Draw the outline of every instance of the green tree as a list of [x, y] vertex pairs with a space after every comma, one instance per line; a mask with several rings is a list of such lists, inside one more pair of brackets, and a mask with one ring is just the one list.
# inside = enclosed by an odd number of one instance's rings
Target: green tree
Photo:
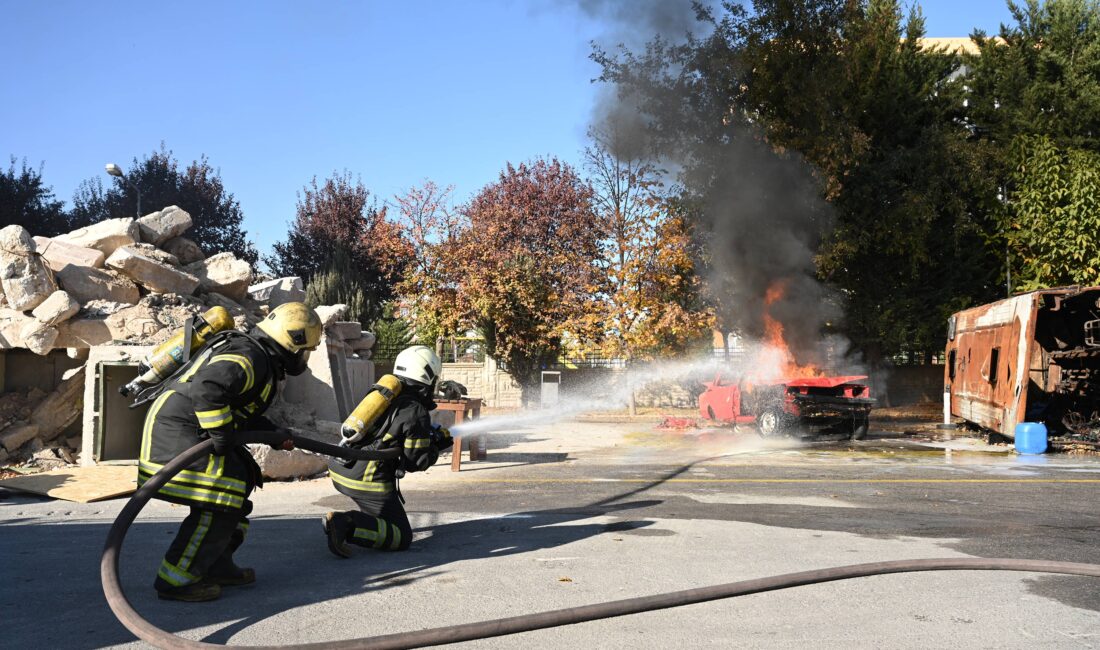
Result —
[[1006, 203], [1007, 235], [1017, 275], [1014, 284], [1019, 289], [1025, 290], [1068, 285], [1094, 285], [1100, 283], [1100, 153], [1078, 148], [1059, 148], [1052, 137], [1044, 136], [1019, 136], [1014, 139], [1011, 153], [1012, 169], [1007, 186], [1012, 188]]
[[380, 311], [380, 306], [374, 300], [368, 286], [362, 281], [350, 256], [341, 248], [337, 248], [333, 253], [326, 268], [312, 277], [306, 287], [306, 305], [313, 306], [343, 304], [348, 307], [344, 318], [366, 324]]
[[25, 158], [17, 170], [15, 157], [13, 156], [7, 171], [0, 171], [0, 227], [11, 225], [19, 225], [28, 230], [32, 235], [53, 236], [67, 232], [77, 226], [72, 226], [64, 210], [64, 203], [55, 198], [52, 189], [43, 182], [41, 167], [37, 170], [28, 167]]
[[[237, 257], [256, 264], [258, 253], [242, 228], [244, 215], [234, 195], [226, 190], [218, 170], [212, 167], [204, 155], [181, 170], [173, 154], [163, 145], [142, 159], [135, 158], [127, 171], [127, 179], [141, 191], [142, 211], [149, 213], [170, 205], [177, 205], [191, 215], [194, 226], [184, 235], [194, 241], [208, 254], [231, 252]], [[135, 217], [138, 196], [125, 181], [116, 177], [107, 189], [97, 177], [83, 182], [74, 195], [70, 220], [82, 224], [94, 223], [108, 218]]]
[[[874, 362], [902, 349], [942, 347], [946, 314], [962, 305], [991, 296], [998, 261], [988, 240], [995, 230], [995, 194], [988, 181], [988, 164], [960, 118], [965, 88], [953, 78], [960, 65], [956, 55], [923, 47], [924, 21], [916, 9], [905, 17], [897, 0], [755, 0], [750, 11], [727, 1], [720, 10], [699, 9], [699, 17], [711, 25], [710, 33], [677, 45], [655, 40], [643, 53], [594, 54], [604, 69], [603, 79], [610, 82], [645, 115], [646, 134], [662, 152], [682, 162], [685, 199], [696, 206], [709, 283], [723, 321], [750, 335], [760, 335], [767, 291], [781, 285], [788, 288], [773, 312], [795, 343], [818, 341], [823, 329], [840, 329]], [[842, 320], [826, 306], [839, 300], [847, 313]], [[826, 282], [833, 295], [806, 278], [811, 274]]]
[[969, 71], [966, 81], [971, 88], [966, 117], [985, 138], [983, 143], [994, 166], [988, 181], [1004, 198], [995, 239], [998, 249], [1009, 251], [1014, 288], [1023, 290], [1067, 284], [1094, 284], [1100, 281], [1100, 242], [1095, 234], [1100, 216], [1096, 168], [1100, 155], [1100, 4], [1094, 0], [1030, 0], [1022, 4], [1008, 3], [1015, 23], [1002, 26], [998, 38], [988, 38], [978, 31], [973, 37], [979, 52], [965, 57]]
[[376, 342], [374, 346], [375, 358], [392, 358], [399, 352], [413, 342], [414, 334], [409, 322], [397, 315], [395, 303], [391, 302], [384, 305], [381, 316], [372, 323], [370, 329], [376, 336]]

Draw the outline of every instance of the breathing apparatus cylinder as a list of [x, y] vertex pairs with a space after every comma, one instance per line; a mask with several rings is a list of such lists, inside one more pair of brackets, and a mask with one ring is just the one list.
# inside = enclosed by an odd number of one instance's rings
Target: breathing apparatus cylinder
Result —
[[342, 424], [341, 431], [341, 446], [345, 446], [362, 440], [366, 434], [368, 429], [387, 409], [395, 397], [400, 394], [402, 387], [401, 380], [396, 376], [389, 374], [382, 376]]
[[188, 349], [185, 353], [185, 344], [186, 328], [181, 329], [166, 341], [155, 348], [139, 365], [139, 376], [118, 390], [122, 395], [129, 396], [163, 381], [178, 369], [184, 362], [185, 357], [205, 343], [214, 334], [233, 327], [235, 323], [225, 307], [217, 306], [212, 308], [200, 316], [195, 316]]

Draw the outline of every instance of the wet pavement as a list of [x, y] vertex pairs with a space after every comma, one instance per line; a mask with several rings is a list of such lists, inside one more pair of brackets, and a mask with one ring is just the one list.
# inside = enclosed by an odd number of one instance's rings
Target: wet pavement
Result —
[[[817, 439], [763, 440], [750, 429], [658, 430], [656, 420], [543, 422], [517, 427], [502, 418], [487, 436], [488, 460], [462, 463], [462, 472], [450, 472], [446, 455], [432, 471], [407, 477], [401, 484], [416, 535], [412, 550], [395, 555], [362, 551], [350, 560], [336, 559], [325, 548], [316, 518], [327, 510], [351, 507], [325, 480], [271, 484], [257, 495], [252, 531], [240, 557], [260, 574], [260, 582], [205, 605], [166, 603], [150, 599], [152, 574], [183, 510], [157, 502], [144, 511], [123, 552], [124, 586], [142, 612], [163, 627], [213, 643], [254, 644], [333, 640], [533, 612], [828, 566], [919, 557], [1009, 557], [1094, 562], [1100, 554], [1100, 458], [1062, 455], [1018, 456], [1008, 447], [961, 435], [947, 441], [934, 428], [912, 423], [880, 423], [863, 442], [825, 435]], [[1100, 580], [984, 571], [878, 577], [802, 588], [464, 644], [473, 648], [770, 647], [787, 648], [1090, 647], [1100, 644]], [[23, 496], [0, 497], [0, 576], [8, 586], [0, 600], [7, 621], [5, 645], [57, 647], [127, 646], [133, 638], [113, 620], [99, 593], [96, 558], [107, 527], [123, 502], [81, 505]]]

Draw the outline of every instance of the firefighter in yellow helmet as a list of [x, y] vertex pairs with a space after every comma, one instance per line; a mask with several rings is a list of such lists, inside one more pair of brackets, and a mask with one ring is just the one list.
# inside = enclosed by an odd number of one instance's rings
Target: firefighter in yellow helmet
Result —
[[176, 476], [158, 491], [156, 498], [191, 507], [161, 564], [154, 585], [160, 598], [195, 602], [216, 599], [223, 586], [250, 584], [256, 580], [254, 570], [237, 567], [231, 556], [243, 542], [252, 505], [247, 497], [261, 482], [260, 470], [246, 448], [234, 445], [225, 435], [233, 431], [275, 428], [262, 415], [277, 395], [277, 384], [288, 375], [298, 375], [305, 371], [308, 355], [320, 342], [323, 327], [315, 310], [296, 302], [278, 306], [247, 335], [233, 329], [214, 336], [189, 363], [167, 380], [146, 416], [139, 462], [139, 486], [174, 457], [204, 439], [214, 439], [214, 451]]

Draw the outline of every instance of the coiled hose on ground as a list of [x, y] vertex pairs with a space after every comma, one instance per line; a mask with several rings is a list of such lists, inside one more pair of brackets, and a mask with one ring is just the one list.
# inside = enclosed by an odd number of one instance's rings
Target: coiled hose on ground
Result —
[[[1100, 565], [1080, 563], [996, 558], [941, 558], [868, 563], [793, 573], [756, 579], [473, 623], [349, 640], [296, 645], [248, 646], [267, 650], [302, 649], [312, 650], [395, 649], [439, 645], [512, 634], [534, 630], [812, 584], [876, 575], [924, 571], [961, 570], [1001, 570], [1100, 577]], [[118, 570], [120, 552], [126, 533], [140, 511], [161, 486], [182, 470], [211, 451], [213, 443], [207, 440], [191, 448], [167, 464], [136, 492], [117, 517], [108, 534], [101, 560], [101, 580], [108, 603], [118, 620], [137, 637], [159, 648], [186, 650], [201, 648], [219, 648], [224, 646], [186, 639], [156, 627], [134, 609], [122, 591]], [[335, 446], [306, 438], [291, 436], [296, 447], [327, 455], [345, 458], [380, 460], [395, 457], [400, 450], [367, 451]], [[248, 432], [241, 435], [239, 443], [261, 443], [279, 446], [288, 434], [273, 432]]]

